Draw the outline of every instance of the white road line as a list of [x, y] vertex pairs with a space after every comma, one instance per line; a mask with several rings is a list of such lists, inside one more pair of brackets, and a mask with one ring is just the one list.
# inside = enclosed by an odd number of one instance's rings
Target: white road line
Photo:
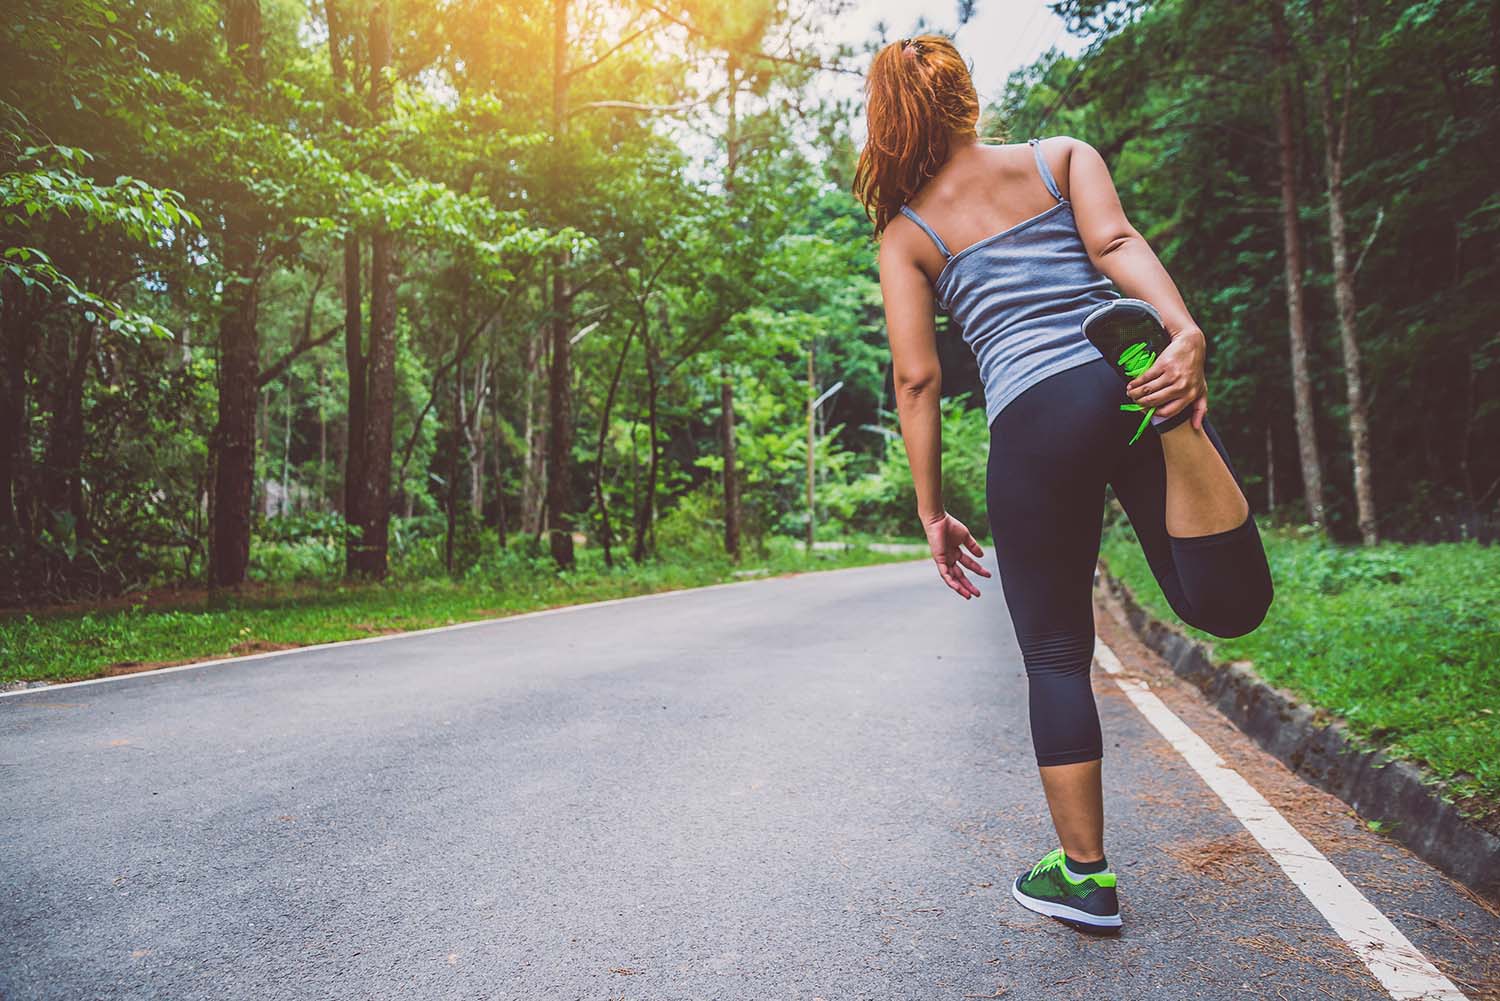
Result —
[[1183, 757], [1359, 957], [1396, 1001], [1466, 1001], [1466, 997], [1415, 948], [1411, 942], [1256, 790], [1160, 700], [1141, 679], [1127, 676], [1115, 653], [1101, 640], [1096, 643], [1095, 657], [1144, 716]]
[[384, 634], [378, 636], [308, 645], [234, 657], [226, 657], [105, 677], [4, 691], [0, 691], [0, 699], [51, 692], [62, 689], [155, 676], [207, 667], [242, 663], [347, 646], [370, 644], [454, 631], [632, 602], [756, 585], [817, 574], [850, 573], [904, 566], [913, 561], [882, 562], [860, 566], [819, 570], [798, 571], [785, 575], [678, 588], [637, 595], [555, 607], [423, 629]]

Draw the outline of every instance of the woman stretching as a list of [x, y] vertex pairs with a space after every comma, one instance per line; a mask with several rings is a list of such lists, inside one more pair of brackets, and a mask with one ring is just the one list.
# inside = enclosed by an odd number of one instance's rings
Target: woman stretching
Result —
[[935, 342], [934, 307], [947, 313], [977, 356], [990, 432], [986, 493], [1001, 584], [1028, 675], [1030, 726], [1041, 779], [1060, 845], [1014, 881], [1012, 895], [1028, 909], [1091, 927], [1121, 925], [1116, 883], [1104, 853], [1100, 723], [1090, 684], [1094, 637], [1092, 594], [1106, 486], [1113, 486], [1171, 608], [1187, 623], [1221, 637], [1239, 636], [1259, 626], [1273, 597], [1263, 546], [1239, 480], [1206, 413], [1205, 339], [1164, 267], [1124, 214], [1107, 167], [1090, 144], [1064, 136], [1007, 145], [981, 145], [977, 138], [978, 100], [967, 66], [946, 37], [923, 35], [886, 45], [873, 60], [866, 87], [868, 138], [856, 171], [855, 191], [873, 219], [899, 417], [922, 521], [942, 580], [965, 600], [980, 594], [964, 569], [989, 578], [970, 530], [944, 510], [940, 484], [940, 368]]

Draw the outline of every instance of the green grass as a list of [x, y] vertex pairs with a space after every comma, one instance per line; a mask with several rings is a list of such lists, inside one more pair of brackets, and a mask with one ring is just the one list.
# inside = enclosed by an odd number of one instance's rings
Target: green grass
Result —
[[1262, 528], [1277, 595], [1262, 627], [1243, 638], [1217, 639], [1181, 625], [1170, 611], [1128, 526], [1107, 529], [1102, 553], [1106, 564], [1152, 613], [1212, 645], [1215, 661], [1251, 660], [1262, 677], [1345, 719], [1355, 732], [1395, 755], [1422, 763], [1450, 782], [1450, 796], [1469, 813], [1492, 813], [1500, 794], [1500, 548], [1468, 543], [1342, 547], [1303, 532]]
[[549, 571], [550, 561], [509, 560], [505, 565], [461, 582], [421, 580], [384, 584], [340, 585], [334, 583], [269, 586], [210, 601], [206, 596], [154, 599], [107, 610], [14, 615], [0, 620], [0, 682], [77, 680], [107, 674], [121, 665], [178, 663], [287, 646], [299, 646], [451, 624], [556, 606], [738, 580], [735, 570], [766, 569], [769, 574], [840, 568], [920, 558], [921, 554], [884, 554], [858, 546], [845, 550], [821, 550], [809, 555], [793, 540], [771, 539], [767, 558], [745, 557], [742, 568], [707, 558], [606, 569], [598, 550], [579, 550], [577, 570], [563, 574]]

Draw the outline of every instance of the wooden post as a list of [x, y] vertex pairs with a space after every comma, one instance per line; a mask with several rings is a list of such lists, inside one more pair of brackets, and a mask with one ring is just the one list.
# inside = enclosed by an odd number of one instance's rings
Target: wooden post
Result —
[[814, 543], [815, 501], [814, 485], [815, 463], [814, 451], [815, 445], [815, 431], [814, 427], [816, 394], [815, 373], [815, 339], [810, 339], [808, 355], [807, 375], [808, 393], [807, 416], [807, 513], [806, 546], [808, 554], [813, 553]]
[[1268, 424], [1265, 432], [1267, 472], [1267, 514], [1274, 513], [1276, 502], [1276, 483], [1272, 427]]

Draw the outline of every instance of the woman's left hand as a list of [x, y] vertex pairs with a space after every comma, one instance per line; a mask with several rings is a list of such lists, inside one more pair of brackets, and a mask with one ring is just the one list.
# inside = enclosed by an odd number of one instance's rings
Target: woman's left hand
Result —
[[930, 520], [923, 519], [925, 532], [941, 578], [953, 590], [965, 599], [979, 596], [980, 592], [964, 573], [964, 567], [984, 577], [991, 577], [990, 572], [974, 558], [983, 556], [982, 548], [966, 526], [952, 515], [944, 513]]
[[1170, 417], [1189, 406], [1193, 407], [1192, 424], [1201, 429], [1203, 417], [1207, 410], [1207, 390], [1204, 369], [1206, 341], [1201, 330], [1194, 328], [1173, 335], [1171, 342], [1148, 370], [1128, 383], [1125, 391], [1133, 401], [1146, 407], [1155, 407], [1157, 416]]

